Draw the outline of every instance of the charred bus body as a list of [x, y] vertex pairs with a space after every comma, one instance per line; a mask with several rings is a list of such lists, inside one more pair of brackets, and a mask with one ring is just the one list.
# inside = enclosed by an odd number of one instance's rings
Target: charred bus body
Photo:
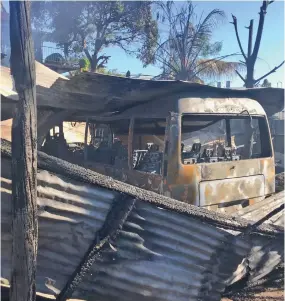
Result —
[[[241, 98], [213, 98], [191, 97], [181, 94], [162, 99], [153, 100], [107, 117], [98, 117], [90, 115], [77, 116], [76, 121], [86, 121], [85, 142], [84, 148], [69, 153], [69, 160], [90, 169], [136, 186], [162, 194], [187, 203], [205, 207], [209, 209], [226, 211], [240, 208], [261, 199], [275, 192], [275, 166], [271, 138], [266, 113], [260, 104], [253, 99]], [[48, 149], [48, 143], [44, 143], [43, 150]]]

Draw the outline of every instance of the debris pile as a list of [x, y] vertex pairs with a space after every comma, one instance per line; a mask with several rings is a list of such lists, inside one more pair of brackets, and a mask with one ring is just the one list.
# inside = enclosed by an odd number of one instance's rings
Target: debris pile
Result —
[[[38, 151], [38, 192], [39, 238], [37, 288], [39, 292], [82, 299], [89, 298], [104, 300], [145, 300], [149, 298], [156, 300], [220, 300], [223, 294], [237, 293], [246, 288], [256, 287], [277, 273], [284, 262], [284, 228], [275, 224], [270, 215], [272, 211], [261, 214], [254, 221], [244, 220], [245, 213], [233, 217], [213, 212], [171, 199], [167, 197], [129, 185]], [[11, 243], [10, 226], [11, 190], [11, 147], [9, 142], [1, 140], [2, 172], [1, 195], [2, 200], [1, 213], [2, 238], [1, 277], [9, 280]], [[275, 205], [276, 215], [285, 208]], [[271, 202], [281, 202], [278, 197]], [[271, 222], [266, 222], [269, 215]]]

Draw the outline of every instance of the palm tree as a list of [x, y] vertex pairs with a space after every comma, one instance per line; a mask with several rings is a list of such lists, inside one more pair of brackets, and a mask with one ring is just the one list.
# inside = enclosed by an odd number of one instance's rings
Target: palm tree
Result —
[[222, 46], [221, 42], [211, 43], [211, 38], [214, 30], [225, 17], [224, 12], [218, 9], [214, 9], [203, 18], [203, 14], [198, 18], [194, 11], [195, 8], [190, 0], [181, 5], [181, 3], [175, 4], [172, 0], [165, 3], [161, 2], [158, 3], [159, 7], [157, 15], [157, 20], [162, 19], [162, 25], [167, 27], [168, 36], [158, 46], [155, 53], [155, 61], [160, 64], [163, 70], [161, 77], [169, 79], [184, 80], [194, 82], [203, 82], [203, 78], [208, 79], [215, 79], [221, 76], [232, 76], [236, 75], [235, 70], [239, 70], [244, 69], [244, 65], [240, 63], [224, 61], [226, 58], [236, 54], [223, 56], [219, 56]]

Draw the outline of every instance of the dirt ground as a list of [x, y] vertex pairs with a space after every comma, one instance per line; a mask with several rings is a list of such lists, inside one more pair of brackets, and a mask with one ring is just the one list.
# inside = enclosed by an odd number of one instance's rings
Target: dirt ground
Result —
[[269, 301], [275, 300], [276, 301], [281, 300], [279, 301], [284, 300], [284, 293], [283, 289], [268, 289], [268, 291], [263, 292], [248, 296], [242, 295], [239, 296], [238, 293], [236, 297], [231, 297], [231, 299], [227, 298], [222, 298], [221, 301], [264, 301], [268, 300]]

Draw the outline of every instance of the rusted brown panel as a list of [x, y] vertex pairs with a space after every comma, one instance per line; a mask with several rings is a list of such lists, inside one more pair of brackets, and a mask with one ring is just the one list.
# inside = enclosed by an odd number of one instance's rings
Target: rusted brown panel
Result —
[[[164, 186], [165, 193], [178, 200], [188, 203], [201, 206], [231, 201], [242, 200], [242, 195], [244, 199], [260, 197], [274, 192], [275, 188], [274, 175], [274, 158], [267, 158], [265, 159], [256, 159], [214, 163], [208, 163], [188, 165], [179, 164], [176, 179], [172, 170], [173, 177], [168, 177], [167, 185]], [[199, 190], [199, 183], [205, 181], [214, 181], [216, 182], [208, 185], [204, 193], [207, 197], [203, 199]], [[263, 175], [264, 183], [258, 183], [261, 181], [251, 178], [251, 176]], [[229, 179], [227, 183], [217, 182], [214, 180], [224, 180]], [[239, 184], [235, 187], [234, 183], [237, 184], [236, 178], [240, 178]]]
[[161, 193], [162, 189], [162, 176], [157, 174], [151, 174], [135, 170], [128, 170], [120, 168], [116, 168], [112, 166], [96, 163], [97, 164], [91, 163], [85, 163], [85, 167], [107, 176], [113, 177], [113, 178], [132, 185], [148, 190], [158, 193]]
[[202, 181], [222, 179], [233, 178], [247, 176], [252, 176], [258, 174], [262, 174], [261, 165], [261, 159], [251, 159], [249, 160], [229, 161], [225, 162], [211, 163], [207, 163], [199, 164], [201, 168], [201, 179]]
[[258, 175], [254, 176], [244, 177], [239, 178], [227, 179], [220, 180], [204, 181], [199, 183], [200, 202], [200, 206], [203, 206], [221, 203], [242, 200], [246, 200], [252, 198], [264, 196], [265, 188], [265, 180], [264, 175]]
[[197, 170], [200, 168], [196, 165], [182, 166], [180, 156], [181, 150], [180, 138], [181, 136], [181, 115], [176, 113], [171, 112], [169, 117], [168, 124], [169, 129], [166, 133], [166, 141], [168, 141], [168, 151], [165, 157], [165, 165], [167, 165], [167, 174], [164, 182], [163, 189], [163, 194], [171, 197], [180, 201], [185, 202], [191, 204], [199, 205], [198, 198], [198, 185], [200, 177], [200, 174]]
[[275, 192], [275, 166], [274, 157], [270, 158], [260, 159], [260, 166], [261, 174], [264, 174], [266, 183], [265, 188], [265, 195], [271, 194]]

